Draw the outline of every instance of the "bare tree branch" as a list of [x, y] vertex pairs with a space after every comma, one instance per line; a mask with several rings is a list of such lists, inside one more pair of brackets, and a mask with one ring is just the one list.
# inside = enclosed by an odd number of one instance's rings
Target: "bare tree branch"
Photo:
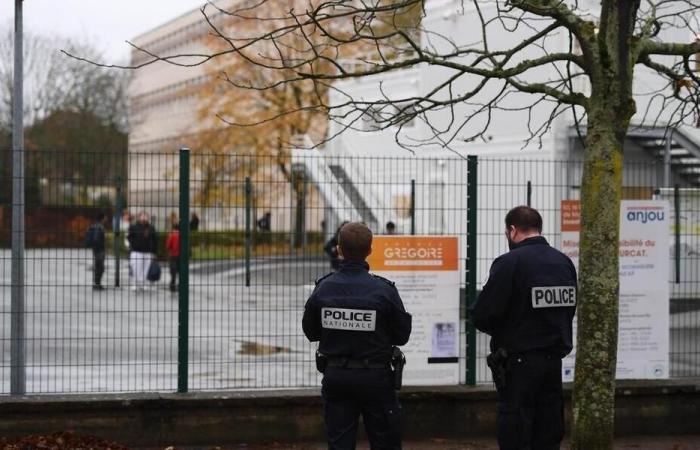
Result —
[[658, 55], [685, 56], [689, 56], [700, 53], [700, 40], [696, 40], [695, 42], [686, 44], [682, 43], [658, 42], [648, 40], [641, 45], [640, 53], [640, 59], [645, 56]]

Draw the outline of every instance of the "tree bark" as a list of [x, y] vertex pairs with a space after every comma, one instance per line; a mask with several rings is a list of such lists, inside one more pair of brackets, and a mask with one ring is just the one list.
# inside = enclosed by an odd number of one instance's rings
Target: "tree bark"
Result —
[[590, 37], [587, 46], [592, 92], [587, 106], [588, 124], [582, 186], [579, 292], [576, 367], [574, 385], [572, 446], [574, 450], [613, 450], [619, 300], [619, 234], [623, 163], [623, 146], [630, 120], [636, 111], [632, 90], [635, 60], [632, 56], [632, 43], [639, 0], [621, 1], [604, 0], [601, 4], [601, 11], [598, 34]]
[[587, 450], [612, 449], [614, 418], [614, 398], [618, 321], [619, 271], [618, 267], [619, 215], [623, 158], [622, 143], [617, 136], [614, 123], [592, 118], [587, 137], [582, 187], [582, 212], [579, 277], [580, 281], [579, 292], [576, 367], [573, 406], [574, 423], [572, 444], [575, 450]]

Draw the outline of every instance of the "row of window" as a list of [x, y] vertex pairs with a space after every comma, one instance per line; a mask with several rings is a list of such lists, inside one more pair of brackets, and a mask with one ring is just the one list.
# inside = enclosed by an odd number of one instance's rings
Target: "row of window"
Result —
[[200, 88], [212, 78], [209, 74], [196, 77], [162, 87], [144, 94], [130, 98], [130, 108], [131, 114], [140, 114], [153, 108], [163, 106], [186, 97], [191, 97], [197, 94]]
[[[203, 40], [208, 34], [210, 30], [209, 26], [204, 20], [200, 13], [197, 12], [195, 21], [166, 35], [139, 45], [146, 50], [157, 55], [176, 54], [176, 49], [186, 44], [193, 43]], [[135, 49], [132, 52], [132, 65], [139, 65], [151, 60], [150, 56]], [[209, 20], [216, 26], [220, 26], [224, 20], [223, 13], [217, 11], [214, 13], [208, 13]]]
[[184, 134], [182, 135], [156, 139], [144, 142], [136, 143], [129, 143], [129, 153], [135, 154], [146, 153], [175, 152], [181, 147], [186, 145], [194, 139], [190, 134]]

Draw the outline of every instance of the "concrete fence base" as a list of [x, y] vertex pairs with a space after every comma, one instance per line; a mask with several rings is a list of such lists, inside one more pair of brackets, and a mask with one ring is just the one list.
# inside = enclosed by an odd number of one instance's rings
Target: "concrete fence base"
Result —
[[[114, 440], [134, 447], [232, 445], [240, 443], [323, 441], [322, 403], [318, 389], [222, 393], [103, 395], [0, 397], [0, 436], [9, 437], [68, 430]], [[492, 387], [460, 387], [408, 388], [400, 393], [404, 414], [404, 433], [406, 440], [438, 437], [449, 438], [494, 436], [496, 423], [496, 396]], [[619, 436], [693, 434], [700, 432], [700, 378], [678, 381], [619, 382], [616, 402], [616, 432]]]

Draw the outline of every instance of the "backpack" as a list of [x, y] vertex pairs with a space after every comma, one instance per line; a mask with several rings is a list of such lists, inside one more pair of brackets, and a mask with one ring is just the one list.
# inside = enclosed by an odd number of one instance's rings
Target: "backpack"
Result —
[[89, 248], [93, 248], [96, 245], [97, 241], [97, 228], [95, 225], [91, 225], [86, 232], [85, 237], [85, 247]]
[[147, 277], [148, 281], [153, 282], [157, 282], [161, 277], [161, 268], [159, 263], [157, 259], [152, 259], [151, 263], [147, 272]]

